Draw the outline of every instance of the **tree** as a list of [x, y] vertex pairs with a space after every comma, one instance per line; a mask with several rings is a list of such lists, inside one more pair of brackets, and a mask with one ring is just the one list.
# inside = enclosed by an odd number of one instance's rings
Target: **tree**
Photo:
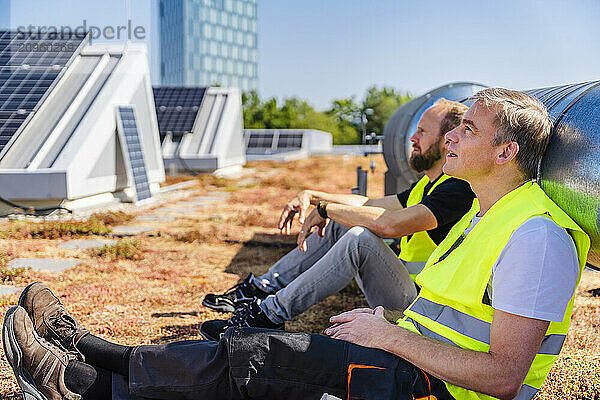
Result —
[[333, 100], [331, 109], [327, 111], [327, 114], [334, 116], [338, 125], [339, 131], [336, 144], [356, 144], [361, 143], [361, 134], [362, 130], [361, 123], [361, 106], [355, 102], [354, 96], [344, 99], [337, 99]]
[[316, 129], [326, 131], [332, 134], [334, 144], [360, 144], [362, 135], [362, 117], [366, 109], [371, 109], [373, 113], [368, 116], [368, 121], [366, 126], [367, 132], [374, 132], [379, 135], [383, 133], [383, 128], [389, 117], [398, 107], [411, 99], [408, 95], [387, 87], [380, 89], [374, 86], [369, 88], [362, 104], [356, 102], [354, 96], [347, 98], [333, 100], [331, 108], [324, 112], [317, 111], [307, 101], [294, 97], [284, 99], [283, 104], [279, 106], [276, 98], [270, 98], [262, 101], [256, 91], [245, 92], [242, 96], [244, 127], [251, 129]]
[[379, 90], [375, 85], [367, 89], [367, 93], [363, 101], [362, 108], [363, 112], [368, 109], [374, 110], [372, 114], [368, 116], [368, 121], [366, 125], [366, 129], [367, 133], [374, 132], [378, 135], [382, 135], [386, 123], [389, 118], [395, 111], [400, 106], [411, 100], [411, 97], [408, 93], [400, 91], [390, 87], [383, 87]]

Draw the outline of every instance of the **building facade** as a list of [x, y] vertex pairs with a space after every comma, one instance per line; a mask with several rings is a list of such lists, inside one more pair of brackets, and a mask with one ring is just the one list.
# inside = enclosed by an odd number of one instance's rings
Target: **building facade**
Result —
[[257, 0], [159, 0], [160, 52], [160, 78], [162, 86], [197, 86], [206, 87], [213, 86], [236, 87], [244, 91], [258, 89], [257, 72], [258, 59], [257, 44]]

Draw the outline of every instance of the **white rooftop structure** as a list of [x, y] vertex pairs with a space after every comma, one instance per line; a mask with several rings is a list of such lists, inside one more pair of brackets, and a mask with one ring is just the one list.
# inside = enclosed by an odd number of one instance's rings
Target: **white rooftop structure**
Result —
[[246, 160], [244, 151], [241, 94], [239, 89], [212, 87], [207, 88], [193, 87], [154, 87], [154, 95], [159, 127], [164, 165], [167, 172], [173, 174], [180, 172], [188, 173], [205, 172], [223, 173], [240, 171]]
[[246, 158], [249, 160], [273, 160], [284, 161], [302, 158], [318, 154], [327, 154], [332, 152], [332, 135], [328, 132], [312, 129], [246, 129], [244, 132], [246, 152]]
[[[165, 179], [145, 45], [139, 44], [115, 45], [90, 45], [87, 36], [0, 31], [0, 197], [23, 206], [39, 208], [60, 206], [73, 209], [117, 201], [139, 201], [151, 198]], [[0, 201], [0, 213], [6, 213], [13, 208]]]

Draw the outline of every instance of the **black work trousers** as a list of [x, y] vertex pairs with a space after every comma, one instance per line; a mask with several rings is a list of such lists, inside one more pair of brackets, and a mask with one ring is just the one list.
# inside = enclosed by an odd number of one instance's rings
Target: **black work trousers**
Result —
[[138, 398], [171, 399], [236, 400], [241, 399], [296, 400], [321, 399], [324, 392], [342, 399], [396, 400], [417, 398], [433, 394], [439, 399], [451, 398], [443, 382], [425, 373], [405, 360], [384, 351], [364, 347], [318, 335], [249, 328], [234, 328], [228, 330], [219, 342], [205, 341], [182, 341], [165, 345], [139, 346], [132, 351], [128, 378], [113, 373], [113, 399], [134, 399]]

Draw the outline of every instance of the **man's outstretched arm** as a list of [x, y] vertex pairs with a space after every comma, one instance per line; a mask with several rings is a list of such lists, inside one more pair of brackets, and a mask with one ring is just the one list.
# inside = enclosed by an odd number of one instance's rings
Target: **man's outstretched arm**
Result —
[[[329, 203], [326, 208], [329, 218], [346, 227], [363, 226], [381, 238], [398, 238], [418, 232], [433, 229], [438, 226], [436, 217], [425, 205], [419, 204], [403, 209], [392, 211], [377, 207], [362, 206], [356, 207]], [[306, 219], [297, 238], [297, 242], [301, 250], [306, 251], [306, 239], [316, 227], [322, 237], [324, 231], [325, 221], [314, 208]]]
[[295, 214], [298, 214], [298, 221], [303, 225], [309, 206], [318, 204], [320, 201], [324, 201], [358, 207], [363, 206], [374, 206], [392, 210], [402, 209], [402, 205], [396, 195], [392, 195], [371, 199], [365, 196], [350, 194], [332, 194], [320, 191], [310, 190], [304, 190], [297, 193], [295, 197], [287, 203], [283, 210], [278, 223], [278, 227], [283, 233], [288, 234], [291, 232], [291, 227]]
[[360, 309], [341, 314], [330, 319], [334, 325], [325, 331], [332, 337], [367, 347], [378, 348], [397, 355], [436, 377], [452, 384], [503, 399], [512, 399], [517, 395], [545, 335], [549, 322], [520, 316], [496, 310], [491, 326], [489, 353], [462, 349], [436, 340], [421, 336], [396, 325], [391, 324], [383, 318], [383, 309], [379, 306], [376, 310]]

